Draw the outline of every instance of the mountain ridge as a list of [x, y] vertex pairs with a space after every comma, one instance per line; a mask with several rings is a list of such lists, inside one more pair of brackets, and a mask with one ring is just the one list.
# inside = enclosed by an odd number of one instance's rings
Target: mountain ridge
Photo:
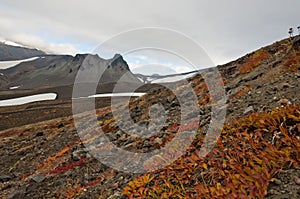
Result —
[[24, 47], [20, 46], [16, 46], [8, 45], [2, 42], [0, 42], [0, 61], [7, 61], [20, 60], [29, 58], [33, 57], [46, 55], [46, 53], [42, 51], [37, 49]]
[[[22, 90], [32, 90], [45, 87], [49, 88], [52, 87], [62, 87], [74, 85], [78, 70], [86, 72], [84, 79], [80, 80], [82, 84], [89, 83], [89, 73], [94, 74], [92, 73], [98, 72], [97, 68], [106, 68], [99, 81], [98, 84], [116, 83], [123, 75], [123, 80], [119, 83], [130, 84], [139, 84], [142, 82], [133, 75], [129, 68], [127, 63], [122, 56], [117, 54], [112, 59], [105, 59], [101, 58], [97, 55], [87, 54], [78, 54], [74, 56], [68, 55], [43, 55], [43, 56], [31, 61], [22, 62], [15, 66], [5, 69], [0, 69], [1, 76], [0, 77], [0, 89], [8, 95], [9, 90], [10, 92], [10, 87], [17, 86], [21, 86], [16, 90], [11, 93], [13, 94], [18, 93], [22, 93]], [[69, 89], [68, 96], [70, 97], [73, 91]], [[93, 64], [89, 65], [88, 61]], [[125, 87], [123, 91], [127, 91]]]

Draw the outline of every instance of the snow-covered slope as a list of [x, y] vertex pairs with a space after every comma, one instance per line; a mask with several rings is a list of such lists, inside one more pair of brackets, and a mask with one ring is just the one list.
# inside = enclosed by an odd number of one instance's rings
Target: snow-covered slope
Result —
[[40, 57], [32, 57], [30, 58], [21, 60], [9, 61], [0, 61], [0, 69], [5, 69], [13, 67], [23, 62], [26, 62], [35, 60], [39, 58]]
[[42, 56], [46, 54], [42, 51], [30, 47], [22, 46], [24, 45], [11, 41], [3, 40], [2, 41], [0, 37], [0, 61], [12, 61], [26, 59], [39, 56]]

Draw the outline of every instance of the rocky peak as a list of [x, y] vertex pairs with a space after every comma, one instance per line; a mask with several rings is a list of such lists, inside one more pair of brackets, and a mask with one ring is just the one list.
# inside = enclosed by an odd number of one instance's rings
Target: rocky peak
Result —
[[115, 54], [113, 58], [111, 59], [110, 60], [110, 65], [111, 65], [113, 69], [120, 67], [120, 69], [124, 69], [129, 70], [129, 67], [127, 63], [123, 58], [122, 55], [118, 54]]

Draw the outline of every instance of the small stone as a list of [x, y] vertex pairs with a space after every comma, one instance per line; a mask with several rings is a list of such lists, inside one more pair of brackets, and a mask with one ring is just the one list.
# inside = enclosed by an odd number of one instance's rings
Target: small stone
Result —
[[281, 180], [280, 180], [276, 178], [275, 178], [273, 182], [275, 183], [273, 184], [280, 185], [282, 184]]
[[37, 183], [42, 183], [40, 182], [44, 181], [45, 177], [43, 174], [38, 174], [34, 176], [31, 178], [31, 179]]
[[152, 146], [152, 143], [146, 140], [143, 145], [143, 148], [146, 148]]
[[79, 160], [83, 157], [86, 157], [86, 152], [82, 149], [81, 149], [74, 151], [72, 154], [72, 158], [74, 161], [78, 161]]
[[44, 135], [44, 133], [42, 132], [38, 132], [36, 135], [36, 137], [39, 137]]
[[119, 184], [118, 183], [114, 183], [113, 186], [114, 188], [118, 188], [119, 186]]
[[19, 177], [20, 175], [21, 174], [17, 172], [13, 172], [14, 177]]
[[294, 182], [298, 185], [300, 185], [300, 178], [296, 176], [293, 177]]
[[93, 156], [89, 153], [87, 153], [86, 156], [86, 158], [91, 158]]
[[248, 114], [249, 113], [254, 112], [254, 110], [253, 106], [250, 106], [246, 108], [244, 112], [244, 114]]
[[282, 99], [277, 102], [277, 103], [282, 106], [289, 105], [292, 103], [287, 99]]
[[297, 131], [300, 132], [300, 124], [296, 124]]
[[157, 138], [155, 139], [156, 143], [158, 143], [160, 146], [163, 142], [163, 139], [161, 138]]
[[26, 187], [20, 187], [22, 188], [16, 189], [10, 193], [7, 197], [7, 199], [23, 199], [25, 195], [26, 191]]
[[7, 175], [1, 175], [0, 178], [0, 182], [7, 182], [12, 179], [11, 178], [11, 177]]
[[283, 83], [282, 86], [282, 88], [290, 88], [292, 86], [288, 83]]
[[116, 192], [112, 195], [107, 198], [109, 199], [117, 199], [121, 198], [122, 195], [121, 194], [118, 190], [117, 192]]
[[135, 142], [131, 143], [130, 143], [126, 145], [125, 146], [123, 149], [128, 151], [132, 151], [136, 150], [137, 147]]

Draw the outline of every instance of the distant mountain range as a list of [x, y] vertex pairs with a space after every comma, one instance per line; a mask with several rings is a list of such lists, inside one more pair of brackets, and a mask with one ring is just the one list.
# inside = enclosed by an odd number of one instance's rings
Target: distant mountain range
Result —
[[[116, 54], [112, 59], [105, 59], [101, 58], [97, 55], [85, 54], [77, 54], [76, 56], [66, 55], [50, 55], [38, 50], [13, 46], [2, 43], [0, 47], [0, 64], [11, 63], [12, 60], [25, 59], [31, 57], [37, 57], [32, 59], [16, 62], [17, 64], [0, 70], [0, 99], [9, 98], [13, 96], [22, 96], [31, 93], [30, 91], [34, 91], [38, 93], [45, 89], [49, 92], [55, 92], [59, 94], [59, 97], [64, 96], [63, 98], [70, 98], [77, 73], [79, 70], [92, 72], [103, 67], [107, 67], [100, 79], [97, 92], [103, 93], [113, 91], [114, 85], [118, 80], [120, 84], [123, 84], [125, 93], [131, 85], [142, 84], [142, 81], [131, 72], [127, 63], [120, 54]], [[79, 83], [84, 84], [88, 84], [90, 78], [88, 75]], [[92, 63], [85, 64], [84, 61], [88, 58]], [[86, 93], [87, 95], [91, 93]]]
[[[78, 70], [89, 70], [82, 64], [87, 56], [90, 56], [93, 60], [95, 64], [91, 67], [104, 67], [110, 63], [111, 67], [107, 69], [100, 80], [100, 82], [104, 83], [110, 82], [114, 82], [118, 81], [120, 77], [126, 73], [127, 76], [124, 81], [127, 82], [131, 82], [135, 83], [140, 81], [131, 73], [127, 64], [120, 55], [115, 55], [115, 57], [109, 60], [102, 59], [98, 55], [80, 54], [75, 55], [77, 56], [63, 55], [45, 55], [34, 60], [30, 61], [23, 62], [13, 67], [1, 70], [0, 71], [3, 75], [0, 81], [0, 88], [4, 90], [9, 88], [13, 86], [20, 86], [21, 89], [33, 89], [39, 87], [48, 86], [57, 86], [70, 85], [74, 83]], [[89, 77], [86, 77], [88, 81]]]
[[[162, 75], [163, 76], [157, 74], [153, 75], [133, 74], [130, 70], [128, 65], [121, 55], [117, 54], [112, 59], [103, 59], [97, 55], [85, 54], [78, 54], [74, 56], [68, 55], [63, 55], [47, 54], [42, 51], [21, 46], [9, 45], [2, 42], [0, 45], [0, 99], [3, 99], [37, 93], [46, 92], [57, 92], [59, 98], [70, 98], [77, 73], [80, 70], [85, 71], [89, 71], [90, 67], [99, 68], [108, 67], [101, 77], [97, 91], [99, 93], [108, 93], [112, 92], [116, 83], [121, 84], [124, 92], [128, 91], [131, 86], [155, 83], [164, 83], [176, 81], [190, 77], [199, 71], [194, 71], [182, 74]], [[87, 58], [93, 61], [93, 66], [87, 66], [83, 63]], [[82, 84], [86, 83], [88, 87], [89, 76], [87, 75], [85, 80], [81, 81]], [[91, 93], [85, 93], [85, 95], [89, 95]], [[142, 89], [139, 91], [143, 91], [146, 89]]]

